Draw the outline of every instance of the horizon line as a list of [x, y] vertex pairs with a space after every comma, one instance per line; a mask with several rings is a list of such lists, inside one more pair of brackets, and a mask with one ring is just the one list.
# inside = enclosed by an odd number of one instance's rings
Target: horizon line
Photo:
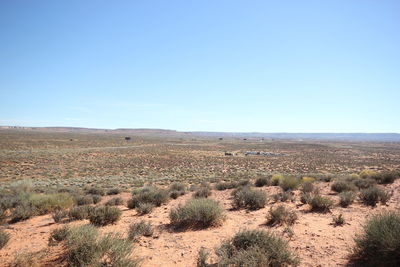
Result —
[[400, 132], [363, 132], [359, 131], [351, 132], [308, 132], [296, 131], [292, 132], [286, 131], [270, 131], [266, 132], [260, 131], [218, 131], [196, 130], [197, 131], [189, 130], [183, 130], [185, 131], [180, 130], [160, 128], [142, 128], [144, 127], [138, 128], [96, 128], [76, 126], [29, 126], [7, 125], [0, 125], [0, 129], [27, 129], [31, 128], [44, 129], [49, 128], [58, 129], [63, 128], [74, 129], [97, 130], [106, 130], [110, 131], [127, 130], [152, 130], [171, 131], [181, 133], [225, 133], [227, 134], [232, 133], [232, 134], [236, 133], [245, 134], [245, 133], [250, 134], [395, 134], [400, 135]]

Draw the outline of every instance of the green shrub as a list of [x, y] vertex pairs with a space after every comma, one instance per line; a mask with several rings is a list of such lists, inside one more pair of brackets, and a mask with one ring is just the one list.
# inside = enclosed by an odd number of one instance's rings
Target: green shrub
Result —
[[312, 197], [310, 202], [311, 208], [312, 211], [321, 212], [328, 212], [332, 207], [334, 203], [333, 202], [330, 198], [324, 197], [320, 195], [317, 194]]
[[18, 203], [21, 200], [17, 197], [19, 196], [4, 194], [3, 196], [3, 193], [0, 197], [0, 209], [5, 210], [10, 209], [16, 207]]
[[390, 195], [386, 192], [375, 186], [368, 188], [361, 191], [359, 197], [360, 199], [365, 205], [374, 206], [380, 201], [384, 204], [390, 199]]
[[105, 190], [101, 188], [97, 187], [93, 187], [86, 190], [86, 192], [87, 194], [96, 195], [104, 196], [105, 194]]
[[272, 186], [276, 186], [279, 185], [280, 181], [285, 178], [284, 177], [284, 176], [280, 174], [274, 174], [273, 176], [272, 174], [271, 180], [271, 184]]
[[92, 194], [93, 204], [96, 204], [100, 202], [102, 198], [102, 196], [97, 194], [93, 195]]
[[372, 174], [368, 177], [374, 180], [379, 184], [390, 184], [394, 182], [395, 180], [399, 178], [399, 174], [393, 171], [386, 171], [388, 172], [374, 173]]
[[64, 210], [55, 210], [52, 215], [52, 217], [55, 223], [58, 223], [62, 221], [62, 219], [67, 218], [68, 216], [68, 211]]
[[70, 229], [68, 226], [63, 226], [65, 227], [57, 228], [51, 231], [48, 241], [49, 246], [53, 246], [62, 241], [66, 240], [67, 237], [69, 233]]
[[66, 254], [67, 260], [70, 266], [76, 267], [85, 266], [94, 266], [99, 260], [101, 256], [101, 251], [98, 244], [98, 230], [91, 225], [85, 225], [76, 227], [70, 229], [68, 234], [66, 238]]
[[121, 191], [119, 188], [111, 188], [113, 189], [109, 189], [107, 192], [107, 195], [116, 195], [122, 192]]
[[311, 193], [301, 193], [300, 198], [301, 203], [306, 204], [310, 204], [313, 196]]
[[303, 182], [301, 190], [302, 193], [310, 193], [314, 191], [315, 189], [312, 181], [307, 181]]
[[0, 207], [0, 224], [2, 224], [6, 221], [7, 217], [7, 213], [6, 209], [4, 209]]
[[266, 205], [267, 197], [265, 193], [261, 191], [257, 190], [254, 190], [248, 187], [242, 187], [237, 189], [232, 193], [233, 199], [233, 207], [237, 209], [241, 208], [245, 208], [251, 210], [256, 210], [262, 208]]
[[68, 266], [75, 267], [109, 266], [124, 267], [134, 267], [138, 266], [138, 260], [130, 258], [132, 249], [132, 244], [128, 240], [124, 239], [118, 234], [108, 234], [103, 237], [99, 236], [98, 230], [92, 225], [84, 225], [70, 228], [66, 231], [62, 231], [61, 235], [59, 238], [63, 240], [65, 248]]
[[345, 222], [345, 220], [342, 214], [337, 215], [339, 216], [333, 216], [333, 222], [335, 226], [340, 226], [344, 224]]
[[140, 203], [150, 203], [154, 205], [155, 206], [159, 206], [162, 204], [167, 202], [169, 198], [169, 192], [166, 190], [162, 189], [152, 186], [148, 186], [140, 189], [134, 190], [132, 193], [132, 197], [128, 202], [128, 208], [132, 209], [137, 207]]
[[85, 205], [89, 205], [94, 204], [92, 195], [84, 195], [86, 196], [81, 196], [76, 199], [76, 204], [80, 206]]
[[207, 261], [209, 256], [209, 254], [203, 247], [199, 250], [196, 263], [196, 267], [208, 267]]
[[70, 194], [66, 193], [57, 193], [53, 194], [30, 194], [28, 198], [28, 202], [34, 207], [35, 211], [36, 214], [41, 215], [49, 213], [54, 211], [58, 209], [66, 209], [72, 207], [74, 203], [74, 199], [73, 198]]
[[11, 217], [11, 223], [14, 223], [20, 221], [26, 220], [30, 218], [35, 215], [35, 209], [32, 205], [31, 203], [24, 202], [22, 203], [14, 209], [12, 210]]
[[2, 249], [8, 242], [10, 238], [10, 235], [6, 232], [5, 231], [0, 229], [0, 249]]
[[250, 184], [250, 180], [248, 179], [244, 179], [240, 180], [237, 184], [239, 185], [237, 186], [249, 186]]
[[101, 255], [99, 259], [101, 259], [101, 263], [95, 266], [104, 266], [127, 267], [136, 267], [140, 265], [140, 260], [131, 258], [132, 251], [133, 247], [132, 242], [124, 238], [118, 234], [109, 233], [100, 239], [99, 244]]
[[376, 183], [376, 181], [370, 178], [367, 178], [363, 179], [357, 179], [353, 181], [353, 184], [359, 189], [365, 189], [375, 185]]
[[124, 200], [120, 197], [115, 197], [113, 198], [112, 198], [105, 203], [106, 206], [117, 206], [122, 205], [124, 204]]
[[354, 192], [349, 191], [345, 191], [340, 193], [339, 194], [339, 199], [340, 197], [339, 204], [339, 205], [343, 207], [347, 207], [354, 202], [355, 198], [356, 197]]
[[136, 206], [135, 210], [137, 211], [138, 215], [142, 215], [149, 214], [153, 209], [155, 207], [154, 204], [150, 203], [140, 203]]
[[367, 169], [365, 169], [363, 170], [359, 173], [359, 176], [362, 178], [367, 178], [372, 176], [373, 175], [378, 174], [375, 171]]
[[290, 191], [286, 191], [282, 192], [272, 195], [273, 200], [276, 202], [281, 201], [281, 202], [292, 201], [293, 203], [294, 199], [294, 193]]
[[355, 238], [355, 246], [353, 255], [354, 265], [357, 266], [400, 266], [400, 213], [396, 212], [388, 212], [376, 215], [369, 219], [363, 228], [363, 232]]
[[90, 222], [91, 223], [96, 226], [103, 226], [117, 222], [120, 218], [122, 213], [119, 209], [115, 207], [105, 206], [98, 206], [100, 207], [95, 207], [95, 209], [89, 214], [89, 218]]
[[81, 220], [88, 219], [90, 214], [93, 212], [94, 208], [95, 207], [89, 206], [76, 206], [78, 207], [74, 207], [68, 211], [68, 216], [71, 221], [77, 220]]
[[257, 178], [255, 182], [255, 186], [258, 187], [269, 186], [271, 183], [271, 178], [269, 177], [259, 177], [261, 178]]
[[212, 194], [212, 193], [209, 187], [202, 186], [194, 192], [193, 195], [194, 198], [206, 198]]
[[278, 236], [270, 232], [261, 230], [246, 230], [237, 233], [233, 238], [225, 241], [216, 252], [218, 257], [218, 266], [278, 266], [294, 266], [298, 265], [299, 260], [290, 249], [286, 241], [282, 239]]
[[215, 187], [216, 190], [223, 191], [223, 190], [236, 188], [238, 187], [238, 183], [234, 182], [220, 182], [216, 184]]
[[293, 225], [296, 221], [298, 218], [296, 212], [286, 209], [283, 205], [279, 205], [279, 206], [275, 208], [271, 207], [269, 211], [268, 219], [267, 224], [271, 226], [286, 224], [289, 225]]
[[178, 191], [185, 192], [186, 190], [186, 185], [182, 183], [178, 182], [175, 182], [171, 184], [169, 188], [170, 191]]
[[293, 190], [297, 189], [300, 184], [301, 184], [301, 180], [299, 178], [291, 176], [286, 176], [288, 177], [284, 177], [281, 179], [280, 180], [279, 184], [280, 186], [284, 191]]
[[142, 221], [130, 225], [129, 227], [128, 234], [128, 238], [131, 240], [136, 241], [138, 236], [148, 236], [148, 237], [153, 235], [153, 231], [154, 231], [152, 226], [150, 223], [143, 220]]
[[38, 263], [39, 258], [43, 255], [40, 255], [40, 251], [35, 253], [33, 252], [28, 252], [22, 251], [24, 252], [17, 252], [14, 257], [14, 258], [10, 264], [9, 263], [9, 267], [41, 267], [39, 261]]
[[356, 191], [357, 189], [355, 185], [352, 182], [343, 180], [337, 180], [331, 185], [331, 189], [336, 192], [341, 193], [339, 192], [350, 191]]
[[203, 198], [197, 199], [191, 199], [184, 204], [172, 209], [169, 215], [171, 222], [171, 224], [177, 228], [205, 228], [210, 226], [214, 226], [219, 224], [223, 221], [224, 217], [223, 210], [220, 206], [215, 200]]
[[186, 192], [184, 191], [170, 191], [170, 195], [169, 193], [170, 198], [175, 199], [176, 199], [180, 196], [184, 195]]

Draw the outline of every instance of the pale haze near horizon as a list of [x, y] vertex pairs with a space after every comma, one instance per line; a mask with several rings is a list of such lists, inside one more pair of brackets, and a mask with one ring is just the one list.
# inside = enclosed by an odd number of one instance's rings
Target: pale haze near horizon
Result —
[[400, 112], [400, 1], [108, 1], [1, 1], [0, 7], [0, 125], [37, 126], [65, 126], [99, 128], [157, 128], [187, 131], [267, 132], [400, 132], [399, 116]]

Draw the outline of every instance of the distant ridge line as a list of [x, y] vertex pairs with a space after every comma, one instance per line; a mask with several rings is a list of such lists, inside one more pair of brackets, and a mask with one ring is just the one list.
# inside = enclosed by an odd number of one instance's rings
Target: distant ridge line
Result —
[[219, 132], [197, 131], [180, 131], [165, 129], [141, 128], [128, 128], [106, 129], [96, 128], [74, 127], [37, 127], [15, 126], [0, 126], [0, 130], [18, 130], [52, 132], [81, 132], [104, 133], [121, 133], [147, 135], [145, 134], [154, 135], [187, 135], [211, 137], [217, 137], [256, 138], [288, 139], [306, 139], [329, 140], [347, 140], [370, 141], [400, 141], [400, 133], [361, 133], [363, 132], [355, 133], [299, 133], [277, 132], [268, 133], [258, 132]]

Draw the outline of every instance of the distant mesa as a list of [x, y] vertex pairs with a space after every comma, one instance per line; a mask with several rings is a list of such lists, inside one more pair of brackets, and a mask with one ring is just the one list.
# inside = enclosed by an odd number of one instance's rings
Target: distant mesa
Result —
[[273, 141], [275, 139], [288, 139], [301, 141], [304, 140], [337, 140], [360, 141], [375, 141], [396, 142], [400, 141], [400, 133], [273, 133], [251, 132], [217, 132], [195, 131], [180, 132], [175, 130], [161, 129], [137, 128], [100, 129], [93, 128], [73, 127], [34, 127], [12, 126], [0, 126], [0, 130], [36, 131], [49, 132], [76, 132], [99, 133], [111, 133], [128, 134], [140, 136], [174, 136], [183, 137], [190, 136], [190, 138], [196, 137], [211, 138], [218, 138], [218, 140], [222, 140], [226, 137], [235, 138], [240, 138], [245, 141], [258, 140], [256, 141], [265, 140]]

